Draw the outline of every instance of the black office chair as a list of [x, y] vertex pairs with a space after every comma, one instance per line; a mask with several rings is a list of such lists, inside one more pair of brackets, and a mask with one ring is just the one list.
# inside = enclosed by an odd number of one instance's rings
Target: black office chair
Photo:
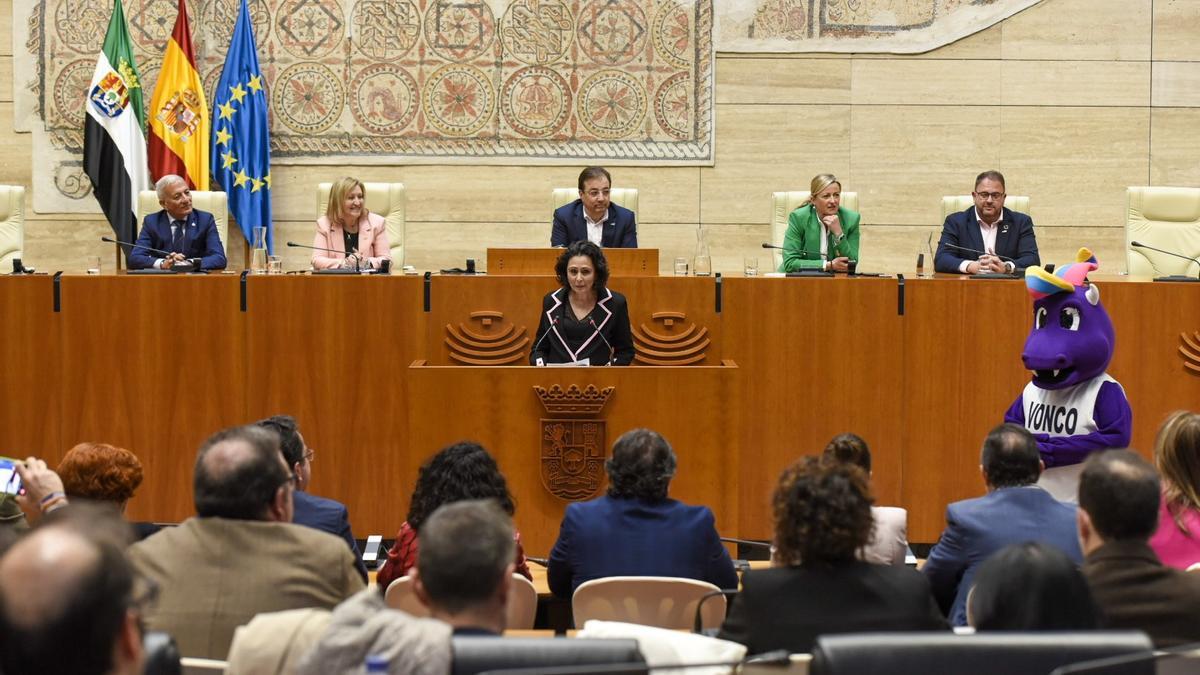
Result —
[[[972, 675], [1047, 674], [1059, 666], [1117, 655], [1152, 651], [1153, 646], [1148, 636], [1139, 631], [1091, 631], [1083, 632], [991, 632], [968, 635], [956, 635], [952, 633], [871, 633], [822, 636], [817, 639], [810, 671], [814, 675], [833, 675], [884, 672], [894, 675], [929, 675], [933, 673], [968, 673]], [[1141, 662], [1108, 672], [1112, 674], [1154, 675], [1153, 662]]]
[[480, 673], [509, 670], [528, 670], [534, 672], [558, 667], [601, 666], [608, 664], [644, 664], [620, 671], [631, 673], [645, 673], [644, 659], [638, 648], [636, 640], [628, 639], [517, 638], [457, 636], [452, 639], [452, 675], [476, 675]]

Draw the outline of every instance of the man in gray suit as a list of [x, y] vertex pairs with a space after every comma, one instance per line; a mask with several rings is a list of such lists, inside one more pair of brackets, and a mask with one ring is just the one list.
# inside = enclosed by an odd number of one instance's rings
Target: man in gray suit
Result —
[[163, 592], [146, 618], [149, 628], [168, 632], [176, 638], [183, 656], [225, 659], [236, 628], [260, 613], [311, 607], [331, 608], [365, 587], [346, 543], [332, 535], [292, 523], [294, 478], [280, 454], [278, 434], [266, 429], [249, 426], [226, 429], [209, 438], [199, 450], [194, 471], [194, 496], [197, 515], [176, 527], [165, 529], [130, 548], [129, 555], [138, 570], [156, 581]]

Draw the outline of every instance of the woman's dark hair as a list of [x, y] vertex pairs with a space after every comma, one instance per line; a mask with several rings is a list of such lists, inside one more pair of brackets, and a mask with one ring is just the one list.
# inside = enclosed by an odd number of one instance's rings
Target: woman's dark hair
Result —
[[976, 574], [968, 603], [968, 614], [971, 624], [978, 630], [1013, 630], [1030, 631], [1053, 630], [1087, 630], [1098, 628], [1097, 610], [1085, 578], [1072, 561], [1060, 550], [1046, 543], [1033, 541], [1007, 546], [994, 554], [983, 563]]
[[773, 498], [776, 558], [783, 565], [839, 564], [853, 560], [859, 550], [869, 542], [875, 524], [870, 510], [873, 500], [868, 486], [866, 473], [856, 466], [810, 456], [802, 458], [783, 471]]
[[658, 433], [648, 429], [634, 429], [623, 434], [613, 446], [612, 456], [605, 464], [610, 484], [607, 491], [608, 496], [618, 498], [641, 499], [655, 501], [666, 499], [670, 481], [676, 471], [676, 457], [668, 442]]
[[871, 457], [869, 448], [865, 440], [853, 433], [845, 433], [834, 437], [824, 449], [823, 456], [828, 459], [857, 466], [869, 474], [871, 470]]
[[567, 268], [570, 259], [577, 256], [586, 256], [591, 259], [595, 273], [594, 288], [598, 291], [606, 286], [609, 275], [609, 268], [601, 248], [589, 240], [580, 240], [569, 245], [560, 255], [555, 264], [555, 271], [556, 277], [561, 286], [566, 288], [570, 285], [567, 276]]
[[427, 461], [420, 469], [416, 485], [412, 495], [406, 520], [412, 529], [419, 532], [421, 525], [439, 507], [445, 504], [466, 500], [493, 499], [511, 517], [515, 512], [515, 503], [505, 479], [493, 457], [477, 442], [460, 442], [444, 448]]

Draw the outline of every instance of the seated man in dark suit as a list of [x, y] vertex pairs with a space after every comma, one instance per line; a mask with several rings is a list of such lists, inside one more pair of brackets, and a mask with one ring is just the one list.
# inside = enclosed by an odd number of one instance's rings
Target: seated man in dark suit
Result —
[[[199, 260], [199, 268], [205, 270], [222, 270], [228, 265], [212, 213], [192, 209], [191, 191], [186, 181], [178, 175], [165, 175], [157, 182], [155, 187], [162, 210], [146, 216], [141, 232], [129, 257], [129, 269], [168, 269], [187, 260]], [[171, 252], [166, 256], [152, 252], [148, 248]]]
[[638, 248], [635, 213], [610, 201], [611, 177], [608, 171], [602, 167], [588, 167], [583, 170], [578, 179], [579, 199], [556, 209], [553, 215], [551, 247], [565, 247], [579, 240], [589, 240], [604, 248]]
[[1148, 634], [1157, 648], [1165, 648], [1200, 641], [1200, 575], [1164, 566], [1147, 542], [1157, 529], [1161, 484], [1155, 469], [1135, 453], [1125, 450], [1109, 450], [1092, 454], [1085, 463], [1080, 477], [1078, 525], [1079, 537], [1086, 558], [1083, 571], [1101, 614], [1102, 628], [1119, 630], [1141, 630]]
[[578, 586], [588, 580], [620, 575], [685, 577], [710, 582], [722, 589], [737, 589], [738, 579], [730, 557], [716, 532], [714, 515], [708, 507], [687, 505], [667, 497], [668, 487], [676, 468], [676, 458], [667, 441], [656, 432], [646, 429], [636, 429], [623, 434], [614, 445], [611, 458], [606, 462], [609, 484], [607, 495], [591, 501], [569, 504], [548, 563], [548, 580], [551, 591], [559, 597], [570, 597]]
[[258, 426], [274, 430], [280, 436], [280, 449], [284, 459], [297, 478], [293, 497], [294, 511], [292, 522], [336, 535], [346, 541], [354, 556], [357, 569], [364, 582], [368, 581], [368, 573], [363, 562], [348, 520], [348, 510], [341, 502], [313, 495], [306, 491], [311, 480], [312, 464], [316, 452], [308, 447], [298, 429], [295, 419], [287, 415], [277, 415], [257, 422]]
[[922, 571], [929, 580], [935, 597], [954, 626], [967, 626], [966, 599], [979, 566], [995, 552], [1008, 545], [1028, 541], [1042, 541], [1062, 550], [1076, 565], [1083, 561], [1075, 530], [1075, 508], [1056, 499], [1036, 483], [1044, 467], [1035, 441], [1029, 431], [1015, 424], [1002, 424], [993, 429], [984, 442], [981, 457], [981, 469], [988, 491], [985, 496], [949, 504], [946, 511], [946, 527], [937, 544], [932, 548]]
[[1011, 273], [1016, 270], [1041, 264], [1031, 218], [1027, 215], [1004, 208], [1005, 182], [1003, 175], [997, 171], [985, 171], [977, 177], [973, 194], [975, 206], [948, 216], [944, 223], [935, 258], [936, 272], [969, 274], [990, 273]]
[[455, 635], [501, 635], [506, 627], [506, 606], [516, 566], [514, 560], [516, 546], [512, 521], [493, 500], [466, 500], [443, 505], [434, 512], [421, 528], [421, 554], [413, 575], [416, 595], [430, 610], [432, 616], [452, 625]]

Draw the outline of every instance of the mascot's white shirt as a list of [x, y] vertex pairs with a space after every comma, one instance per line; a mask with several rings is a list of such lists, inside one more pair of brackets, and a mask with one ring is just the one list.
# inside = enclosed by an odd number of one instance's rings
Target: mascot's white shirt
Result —
[[[1120, 387], [1119, 383], [1105, 372], [1098, 376], [1064, 389], [1052, 390], [1043, 389], [1030, 382], [1023, 391], [1022, 398], [1025, 428], [1035, 434], [1044, 433], [1052, 437], [1085, 435], [1097, 431], [1098, 426], [1093, 416], [1099, 392], [1103, 384], [1110, 382]], [[1078, 482], [1082, 467], [1082, 463], [1071, 465], [1047, 468], [1037, 482], [1058, 500], [1073, 503], [1077, 501]]]

